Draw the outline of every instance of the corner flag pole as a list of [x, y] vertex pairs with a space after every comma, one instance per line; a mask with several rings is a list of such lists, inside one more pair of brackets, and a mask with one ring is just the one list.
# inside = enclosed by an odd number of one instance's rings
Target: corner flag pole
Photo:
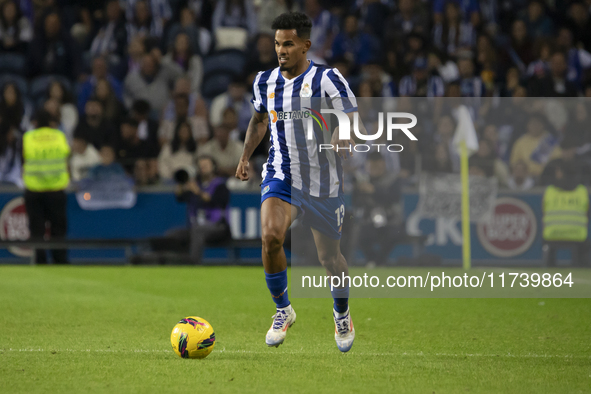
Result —
[[470, 225], [469, 176], [468, 171], [468, 151], [466, 141], [467, 140], [463, 139], [460, 142], [460, 154], [461, 172], [462, 194], [462, 229], [463, 243], [462, 247], [463, 257], [463, 266], [464, 270], [469, 270], [471, 267], [471, 248]]

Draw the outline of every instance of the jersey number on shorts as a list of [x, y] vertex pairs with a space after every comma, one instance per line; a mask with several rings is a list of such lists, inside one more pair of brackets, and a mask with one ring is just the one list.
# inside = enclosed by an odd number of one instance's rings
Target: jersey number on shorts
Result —
[[340, 227], [342, 225], [345, 213], [345, 208], [344, 204], [341, 204], [341, 206], [335, 210], [335, 213], [337, 217], [337, 226], [339, 226]]

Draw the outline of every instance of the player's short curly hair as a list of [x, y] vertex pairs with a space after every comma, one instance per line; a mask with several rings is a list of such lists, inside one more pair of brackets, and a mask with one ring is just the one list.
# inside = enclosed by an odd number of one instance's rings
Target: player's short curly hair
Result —
[[303, 13], [297, 12], [291, 12], [287, 13], [284, 13], [275, 18], [272, 24], [271, 28], [274, 30], [288, 30], [295, 29], [298, 37], [305, 39], [309, 39], [311, 34], [312, 22], [310, 18]]

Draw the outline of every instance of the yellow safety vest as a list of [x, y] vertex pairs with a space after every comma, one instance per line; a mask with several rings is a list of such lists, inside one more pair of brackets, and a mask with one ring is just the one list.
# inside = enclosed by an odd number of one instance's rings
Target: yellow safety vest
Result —
[[67, 160], [70, 153], [70, 148], [64, 133], [59, 130], [46, 127], [26, 132], [23, 137], [23, 156], [24, 160], [23, 175], [23, 179], [26, 189], [35, 192], [43, 192], [63, 190], [69, 185], [69, 177], [67, 164]]
[[544, 212], [543, 219], [544, 226], [543, 235], [544, 240], [553, 241], [586, 241], [588, 233], [588, 218], [587, 214], [589, 206], [589, 195], [585, 186], [581, 185], [570, 191], [563, 190], [553, 186], [549, 186], [544, 193], [543, 202], [543, 208]]

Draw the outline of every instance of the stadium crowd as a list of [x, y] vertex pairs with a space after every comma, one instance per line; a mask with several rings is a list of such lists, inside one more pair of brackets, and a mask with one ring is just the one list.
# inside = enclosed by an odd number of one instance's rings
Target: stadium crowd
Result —
[[[257, 72], [277, 66], [271, 20], [285, 11], [304, 11], [313, 21], [309, 59], [338, 68], [358, 97], [462, 97], [482, 99], [474, 110], [480, 143], [479, 151], [470, 159], [470, 173], [497, 177], [501, 185], [520, 190], [549, 183], [553, 166], [568, 163], [568, 169], [584, 183], [589, 183], [591, 135], [589, 124], [591, 108], [586, 101], [537, 102], [527, 97], [591, 97], [591, 1], [513, 0], [178, 0], [0, 0], [0, 182], [21, 184], [21, 141], [35, 109], [42, 107], [53, 115], [55, 126], [63, 131], [72, 145], [71, 171], [74, 181], [86, 177], [91, 168], [101, 163], [101, 155], [115, 158], [139, 185], [173, 181], [176, 170], [195, 167], [198, 155], [206, 154], [214, 158], [220, 175], [232, 177], [240, 156], [244, 137], [253, 109], [250, 103], [252, 83]], [[404, 154], [390, 155], [385, 168], [410, 182], [419, 169], [434, 172], [458, 172], [460, 164], [451, 142], [458, 119], [444, 113], [419, 132], [419, 141], [405, 144]], [[266, 159], [267, 145], [258, 148], [253, 159], [257, 170]]]

